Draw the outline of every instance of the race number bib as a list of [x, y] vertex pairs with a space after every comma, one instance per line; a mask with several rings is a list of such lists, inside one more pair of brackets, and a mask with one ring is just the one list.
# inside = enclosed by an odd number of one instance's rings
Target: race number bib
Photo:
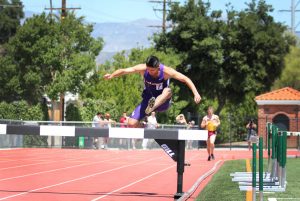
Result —
[[158, 84], [156, 86], [156, 90], [162, 90], [163, 88], [163, 83]]

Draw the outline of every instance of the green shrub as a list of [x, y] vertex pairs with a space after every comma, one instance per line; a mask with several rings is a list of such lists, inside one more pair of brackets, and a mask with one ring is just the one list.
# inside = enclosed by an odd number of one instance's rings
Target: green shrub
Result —
[[[41, 121], [49, 118], [46, 115], [48, 114], [44, 112], [46, 107], [42, 104], [32, 105], [34, 106], [30, 105], [25, 101], [16, 101], [11, 103], [1, 102], [0, 105], [0, 119], [22, 120], [30, 120]], [[47, 140], [47, 136], [25, 135], [23, 139], [23, 146], [26, 147], [39, 146], [37, 147], [44, 146], [48, 146]]]

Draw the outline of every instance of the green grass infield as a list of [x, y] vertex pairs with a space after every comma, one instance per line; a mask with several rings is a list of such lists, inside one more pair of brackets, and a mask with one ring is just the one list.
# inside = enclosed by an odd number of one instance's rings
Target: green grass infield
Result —
[[[234, 160], [232, 161], [226, 161], [216, 174], [214, 175], [212, 179], [209, 183], [202, 191], [198, 196], [196, 200], [199, 201], [214, 201], [218, 200], [227, 201], [241, 201], [246, 200], [246, 192], [240, 191], [237, 182], [231, 181], [232, 177], [231, 178], [230, 173], [246, 171], [246, 164], [245, 160]], [[268, 201], [268, 198], [286, 198], [295, 200], [295, 199], [300, 201], [300, 158], [292, 159], [287, 159], [286, 169], [287, 171], [287, 187], [285, 192], [271, 193], [264, 193], [264, 201]], [[267, 160], [264, 160], [264, 166], [266, 167]], [[259, 194], [257, 194], [257, 201], [259, 198]]]

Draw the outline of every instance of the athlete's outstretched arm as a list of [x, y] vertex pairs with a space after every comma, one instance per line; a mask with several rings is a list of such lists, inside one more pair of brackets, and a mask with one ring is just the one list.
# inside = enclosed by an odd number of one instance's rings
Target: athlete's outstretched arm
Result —
[[119, 69], [110, 74], [106, 74], [104, 75], [104, 79], [108, 79], [107, 80], [111, 79], [115, 77], [118, 77], [123, 75], [137, 73], [141, 73], [145, 71], [146, 69], [146, 68], [145, 64], [138, 64], [138, 65], [131, 67], [127, 68]]
[[197, 104], [201, 101], [201, 97], [196, 88], [194, 84], [191, 80], [191, 79], [179, 72], [169, 67], [165, 67], [165, 73], [166, 73], [168, 77], [173, 78], [182, 82], [186, 84], [190, 89], [193, 92], [194, 96], [194, 100]]

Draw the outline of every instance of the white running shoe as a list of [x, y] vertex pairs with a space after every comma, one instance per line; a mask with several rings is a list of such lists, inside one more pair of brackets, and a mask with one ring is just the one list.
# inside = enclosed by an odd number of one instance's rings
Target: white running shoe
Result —
[[147, 115], [151, 113], [152, 111], [152, 109], [155, 103], [155, 97], [151, 97], [148, 102], [148, 105], [145, 111], [145, 112]]

